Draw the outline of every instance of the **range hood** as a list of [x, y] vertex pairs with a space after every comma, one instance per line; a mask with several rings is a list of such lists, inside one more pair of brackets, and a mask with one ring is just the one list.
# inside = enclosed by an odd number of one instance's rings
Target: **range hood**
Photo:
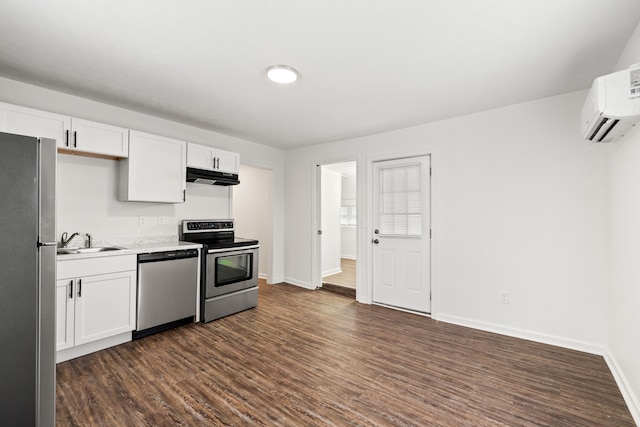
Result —
[[187, 167], [186, 181], [189, 182], [213, 185], [227, 186], [239, 184], [238, 175], [232, 173], [216, 171]]

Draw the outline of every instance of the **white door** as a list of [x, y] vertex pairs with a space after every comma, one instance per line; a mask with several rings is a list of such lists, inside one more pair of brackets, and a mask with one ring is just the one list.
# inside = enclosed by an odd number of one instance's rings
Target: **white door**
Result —
[[422, 156], [410, 158], [373, 162], [373, 190], [374, 214], [372, 239], [373, 249], [373, 302], [419, 312], [431, 313], [430, 292], [430, 156]]

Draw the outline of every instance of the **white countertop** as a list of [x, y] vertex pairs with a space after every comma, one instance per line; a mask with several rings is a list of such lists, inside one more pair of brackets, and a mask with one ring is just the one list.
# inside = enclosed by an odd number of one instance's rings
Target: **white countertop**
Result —
[[57, 255], [57, 260], [59, 261], [112, 256], [120, 256], [124, 255], [157, 252], [162, 252], [175, 250], [194, 249], [202, 248], [202, 244], [174, 240], [171, 241], [152, 241], [144, 243], [122, 244], [106, 244], [102, 242], [98, 245], [94, 245], [94, 247], [107, 246], [115, 246], [123, 249], [120, 250], [88, 253], [70, 254], [61, 254]]

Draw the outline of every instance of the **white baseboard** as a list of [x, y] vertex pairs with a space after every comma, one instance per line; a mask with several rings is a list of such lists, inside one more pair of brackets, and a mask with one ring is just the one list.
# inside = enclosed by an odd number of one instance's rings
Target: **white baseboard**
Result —
[[331, 276], [329, 275], [337, 274], [342, 272], [341, 268], [337, 267], [339, 268], [337, 268], [323, 272], [322, 273], [322, 277]]
[[310, 283], [300, 281], [287, 277], [285, 277], [283, 282], [300, 287], [311, 290], [315, 290], [315, 286], [314, 286]]
[[500, 334], [556, 346], [588, 353], [602, 356], [606, 352], [603, 346], [582, 341], [570, 339], [552, 335], [543, 334], [531, 331], [508, 327], [500, 325], [489, 323], [443, 314], [431, 316], [436, 320], [472, 328]]
[[346, 259], [352, 260], [356, 260], [356, 255], [350, 254], [341, 254], [341, 258]]
[[616, 360], [614, 356], [607, 349], [603, 356], [618, 386], [630, 412], [636, 424], [640, 426], [640, 400], [633, 390]]

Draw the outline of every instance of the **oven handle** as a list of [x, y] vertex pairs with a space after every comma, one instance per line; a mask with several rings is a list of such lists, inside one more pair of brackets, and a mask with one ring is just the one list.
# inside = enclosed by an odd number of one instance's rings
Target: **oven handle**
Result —
[[244, 250], [257, 249], [261, 246], [259, 245], [254, 245], [250, 246], [236, 247], [228, 248], [214, 249], [208, 250], [208, 252], [206, 253], [212, 254], [210, 253], [231, 252], [240, 251]]

